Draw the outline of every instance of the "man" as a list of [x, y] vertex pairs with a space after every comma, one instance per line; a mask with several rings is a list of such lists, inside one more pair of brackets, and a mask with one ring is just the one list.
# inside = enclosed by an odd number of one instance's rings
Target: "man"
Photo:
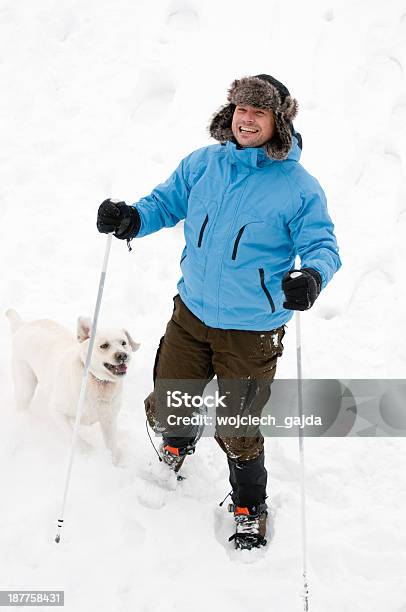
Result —
[[[183, 160], [168, 180], [132, 206], [106, 199], [98, 209], [98, 230], [104, 233], [113, 232], [117, 238], [131, 240], [174, 225], [184, 218], [185, 247], [181, 259], [182, 275], [174, 301], [174, 311], [159, 346], [154, 367], [154, 392], [145, 400], [148, 422], [164, 436], [159, 452], [170, 468], [178, 470], [186, 455], [194, 452], [198, 434], [194, 427], [170, 428], [164, 417], [164, 393], [180, 387], [199, 394], [216, 374], [220, 391], [228, 397], [228, 413], [259, 415], [268, 399], [278, 357], [282, 355], [284, 328], [295, 310], [307, 310], [341, 265], [331, 220], [327, 212], [325, 196], [318, 182], [299, 164], [302, 142], [292, 123], [297, 113], [297, 103], [284, 85], [269, 75], [262, 74], [234, 81], [228, 93], [228, 102], [213, 117], [209, 127], [211, 136], [221, 143], [194, 151]], [[264, 466], [264, 441], [259, 429], [232, 432], [218, 428], [215, 437], [228, 459], [236, 531], [232, 538], [237, 548], [253, 548], [265, 544], [267, 471]], [[300, 273], [291, 275], [297, 253], [302, 261]], [[191, 414], [193, 409], [184, 408], [182, 414]]]

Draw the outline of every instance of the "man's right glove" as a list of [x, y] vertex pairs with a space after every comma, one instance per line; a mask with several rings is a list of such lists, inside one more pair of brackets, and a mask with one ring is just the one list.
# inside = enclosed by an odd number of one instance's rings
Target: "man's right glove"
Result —
[[292, 270], [284, 275], [282, 282], [282, 290], [284, 291], [286, 300], [283, 304], [284, 309], [289, 309], [303, 311], [311, 307], [321, 291], [322, 281], [320, 274], [312, 268], [303, 268], [300, 270]]
[[100, 233], [114, 233], [114, 236], [120, 239], [130, 240], [136, 236], [140, 228], [141, 222], [139, 214], [135, 207], [129, 206], [122, 201], [118, 201], [107, 199], [100, 206], [98, 210], [97, 221], [97, 228]]

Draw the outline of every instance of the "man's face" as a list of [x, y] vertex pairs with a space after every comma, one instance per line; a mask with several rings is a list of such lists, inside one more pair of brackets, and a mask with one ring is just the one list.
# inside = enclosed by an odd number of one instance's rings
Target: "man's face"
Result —
[[246, 105], [236, 106], [233, 116], [232, 125], [232, 131], [237, 142], [244, 147], [258, 147], [269, 141], [273, 136], [275, 128], [275, 121], [273, 112], [269, 110], [265, 110]]

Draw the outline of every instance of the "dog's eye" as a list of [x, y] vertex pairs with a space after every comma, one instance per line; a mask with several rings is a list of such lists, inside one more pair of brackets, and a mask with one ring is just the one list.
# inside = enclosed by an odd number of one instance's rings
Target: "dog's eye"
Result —
[[99, 348], [103, 349], [107, 349], [109, 348], [109, 344], [107, 343], [105, 343], [99, 346], [101, 347]]
[[127, 342], [126, 341], [122, 341], [122, 344], [121, 342], [122, 346], [126, 346], [127, 344]]

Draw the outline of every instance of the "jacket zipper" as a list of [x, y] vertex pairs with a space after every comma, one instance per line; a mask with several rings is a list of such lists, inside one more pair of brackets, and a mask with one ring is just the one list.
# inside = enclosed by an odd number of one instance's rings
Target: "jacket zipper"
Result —
[[180, 261], [180, 265], [186, 257], [187, 256], [187, 252], [185, 255], [184, 254]]
[[239, 243], [246, 226], [242, 226], [239, 231], [235, 241], [233, 250], [232, 255], [232, 260], [235, 260], [236, 258], [238, 247]]
[[200, 231], [198, 242], [198, 247], [201, 247], [204, 232], [209, 218], [207, 214], [202, 225]]
[[275, 306], [272, 298], [270, 293], [265, 284], [264, 275], [264, 269], [260, 267], [259, 271], [261, 286], [268, 300], [273, 314], [275, 311]]

